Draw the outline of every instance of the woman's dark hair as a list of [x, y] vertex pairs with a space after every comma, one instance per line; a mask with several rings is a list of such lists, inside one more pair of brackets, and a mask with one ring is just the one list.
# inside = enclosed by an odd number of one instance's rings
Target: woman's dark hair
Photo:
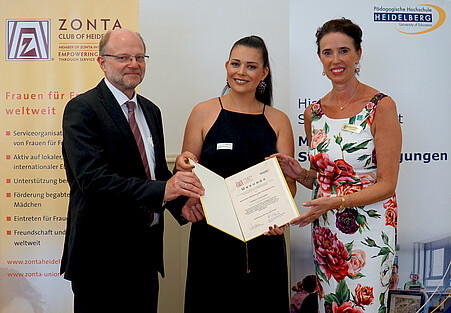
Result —
[[317, 280], [316, 275], [306, 275], [303, 280], [297, 283], [297, 285], [292, 287], [292, 289], [293, 291], [298, 292], [304, 290], [309, 293], [310, 293], [314, 292], [317, 287]]
[[305, 277], [302, 282], [303, 288], [306, 291], [310, 293], [314, 291], [316, 291], [315, 290], [317, 286], [317, 282], [316, 275], [309, 275]]
[[352, 38], [356, 51], [359, 51], [361, 48], [362, 36], [362, 32], [361, 28], [350, 20], [343, 17], [343, 18], [339, 19], [335, 19], [327, 21], [326, 23], [317, 29], [316, 34], [317, 53], [320, 54], [320, 41], [326, 34], [333, 33], [342, 33]]
[[[272, 82], [271, 71], [269, 61], [269, 55], [265, 43], [262, 38], [258, 36], [253, 35], [246, 37], [242, 38], [235, 42], [230, 51], [229, 58], [233, 50], [236, 46], [242, 46], [250, 48], [254, 48], [260, 51], [263, 63], [263, 68], [268, 68], [268, 73], [264, 81], [266, 85], [264, 92], [259, 92], [257, 88], [255, 95], [257, 100], [267, 105], [272, 106]], [[226, 85], [222, 93], [223, 95], [227, 92], [230, 87]]]

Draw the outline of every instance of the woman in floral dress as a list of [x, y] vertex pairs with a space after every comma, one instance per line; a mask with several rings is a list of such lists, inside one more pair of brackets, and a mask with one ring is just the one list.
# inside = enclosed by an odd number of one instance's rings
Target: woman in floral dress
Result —
[[395, 191], [398, 175], [402, 136], [395, 103], [391, 98], [360, 82], [356, 76], [360, 69], [359, 63], [362, 52], [361, 45], [362, 32], [359, 26], [344, 18], [326, 22], [316, 33], [319, 58], [323, 65], [323, 75], [331, 80], [333, 88], [329, 93], [305, 110], [305, 129], [310, 145], [310, 170], [305, 169], [293, 158], [277, 154], [284, 173], [313, 190], [312, 200], [302, 203], [308, 209], [299, 217], [293, 220], [292, 224], [303, 226], [311, 223], [314, 249], [314, 262], [319, 284], [320, 311], [338, 313], [387, 312], [386, 303], [396, 246], [397, 208]]

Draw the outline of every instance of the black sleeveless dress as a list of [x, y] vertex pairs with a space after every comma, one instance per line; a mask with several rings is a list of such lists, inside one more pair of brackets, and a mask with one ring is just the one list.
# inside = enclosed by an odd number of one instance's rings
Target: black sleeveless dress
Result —
[[[185, 313], [220, 312], [268, 312], [279, 313], [288, 312], [289, 304], [287, 263], [284, 236], [260, 236], [251, 240], [247, 244], [209, 225], [204, 220], [192, 224], [189, 245], [188, 267], [185, 298]], [[276, 147], [277, 137], [264, 114], [248, 114], [238, 113], [225, 110], [219, 97], [221, 111], [216, 121], [207, 134], [201, 152], [200, 163], [225, 178], [260, 162], [266, 157], [277, 152]]]

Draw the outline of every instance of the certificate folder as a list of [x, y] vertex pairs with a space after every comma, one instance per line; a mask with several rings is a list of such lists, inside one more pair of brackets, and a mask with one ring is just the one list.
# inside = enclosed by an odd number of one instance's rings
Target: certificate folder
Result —
[[206, 193], [201, 197], [201, 201], [205, 215], [208, 224], [221, 230], [245, 242], [263, 234], [275, 225], [280, 226], [286, 224], [299, 215], [299, 213], [280, 167], [276, 158], [270, 158], [249, 168], [231, 176], [225, 179], [203, 166], [190, 160], [194, 167], [193, 171], [201, 181]]

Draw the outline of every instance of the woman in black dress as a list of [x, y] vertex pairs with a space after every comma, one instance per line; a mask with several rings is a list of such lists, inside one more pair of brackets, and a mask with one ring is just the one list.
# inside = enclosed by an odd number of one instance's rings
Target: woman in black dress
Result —
[[[285, 114], [271, 106], [272, 96], [272, 85], [268, 54], [264, 41], [258, 36], [249, 36], [241, 39], [235, 43], [231, 50], [229, 59], [225, 65], [227, 72], [227, 94], [198, 104], [194, 107], [186, 126], [183, 146], [184, 156], [195, 158], [203, 165], [225, 178], [260, 162], [272, 154], [278, 152], [293, 156], [294, 152], [293, 136], [290, 121]], [[185, 212], [192, 224], [189, 246], [188, 268], [185, 298], [185, 313], [220, 312], [288, 312], [289, 308], [288, 275], [285, 243], [282, 229], [272, 229], [280, 236], [260, 236], [245, 243], [207, 224], [199, 214], [190, 216]], [[176, 170], [191, 170], [182, 156], [177, 161]], [[297, 191], [293, 180], [288, 179], [288, 184], [293, 194]], [[190, 199], [189, 205], [196, 206], [196, 199]]]

